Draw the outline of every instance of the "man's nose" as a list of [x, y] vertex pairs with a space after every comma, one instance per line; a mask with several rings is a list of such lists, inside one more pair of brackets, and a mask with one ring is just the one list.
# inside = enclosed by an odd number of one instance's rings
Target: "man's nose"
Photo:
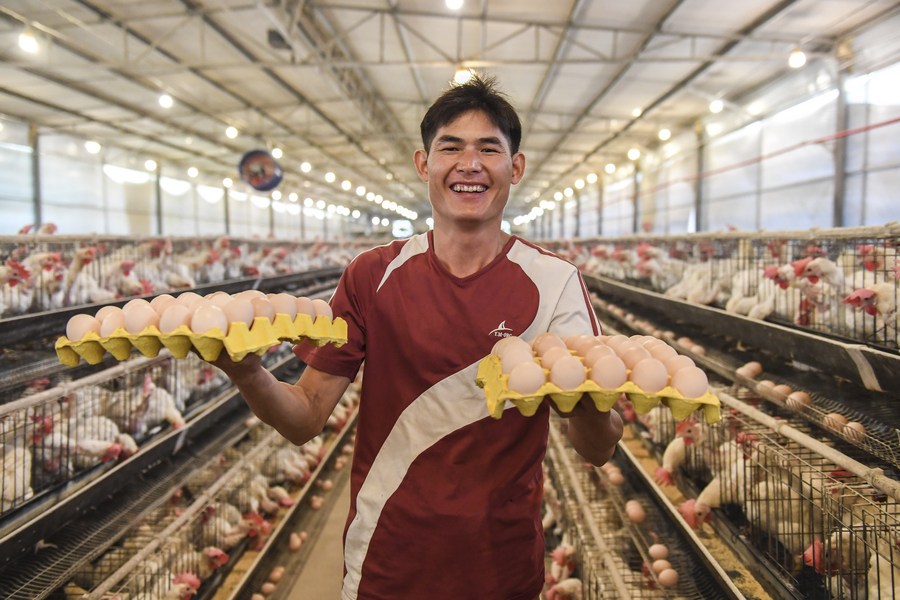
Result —
[[475, 171], [479, 171], [481, 168], [480, 156], [476, 149], [467, 149], [462, 152], [459, 158], [457, 168], [462, 171], [468, 172]]

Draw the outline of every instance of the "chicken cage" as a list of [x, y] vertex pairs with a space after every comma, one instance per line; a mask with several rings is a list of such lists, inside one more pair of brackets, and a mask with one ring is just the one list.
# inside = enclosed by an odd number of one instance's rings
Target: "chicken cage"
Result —
[[731, 313], [768, 321], [894, 351], [900, 347], [897, 306], [900, 271], [900, 224], [892, 223], [883, 227], [852, 228], [795, 232], [729, 232], [680, 236], [587, 239], [556, 244], [556, 250], [571, 260], [587, 274], [598, 275], [692, 303], [718, 307]]

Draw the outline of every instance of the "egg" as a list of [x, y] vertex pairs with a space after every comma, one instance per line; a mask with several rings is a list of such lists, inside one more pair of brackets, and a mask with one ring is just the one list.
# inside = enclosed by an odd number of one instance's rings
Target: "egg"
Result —
[[676, 586], [679, 580], [679, 576], [676, 570], [669, 568], [671, 569], [666, 569], [659, 573], [657, 577], [659, 582], [663, 587], [670, 588]]
[[590, 379], [596, 383], [600, 388], [608, 390], [617, 389], [627, 381], [627, 370], [623, 361], [617, 356], [602, 356], [590, 366]]
[[659, 361], [653, 358], [647, 358], [635, 364], [628, 378], [646, 393], [653, 394], [665, 387], [668, 381], [668, 374], [665, 366]]
[[775, 399], [783, 403], [787, 398], [793, 391], [793, 388], [787, 385], [783, 384], [779, 384], [774, 386], [773, 387], [771, 393]]
[[255, 593], [250, 596], [250, 600], [265, 600], [266, 597], [261, 593]]
[[619, 356], [623, 361], [628, 369], [633, 369], [638, 362], [647, 358], [651, 358], [651, 353], [641, 346], [637, 345], [628, 349]]
[[606, 340], [606, 344], [614, 349], [614, 350], [618, 348], [618, 346], [629, 341], [629, 338], [626, 336], [620, 334], [611, 336]]
[[652, 357], [664, 363], [671, 358], [678, 356], [677, 350], [665, 343], [660, 341], [658, 344], [648, 349]]
[[149, 301], [151, 306], [160, 316], [168, 306], [176, 302], [176, 298], [169, 294], [160, 294]]
[[101, 323], [93, 316], [86, 314], [76, 314], [68, 320], [66, 328], [66, 337], [72, 341], [80, 341], [89, 332], [93, 332], [99, 335], [100, 333]]
[[262, 297], [262, 298], [267, 297], [265, 293], [259, 290], [255, 289], [248, 289], [234, 294], [234, 297], [239, 297], [247, 299], [248, 301], [252, 301], [253, 298]]
[[667, 372], [671, 375], [682, 368], [693, 366], [696, 366], [690, 357], [683, 355], [676, 354], [676, 355], [663, 361], [664, 366]]
[[529, 346], [523, 347], [517, 344], [507, 346], [501, 349], [501, 369], [503, 373], [510, 373], [514, 367], [524, 362], [534, 362], [534, 356]]
[[101, 307], [96, 313], [95, 317], [101, 324], [108, 315], [115, 312], [121, 313], [122, 309], [120, 307], [109, 305]]
[[558, 336], [549, 332], [545, 332], [538, 335], [532, 342], [532, 349], [537, 355], [542, 357], [544, 353], [552, 347], [556, 347], [567, 348], [565, 342]]
[[740, 367], [735, 371], [737, 374], [747, 378], [754, 379], [762, 373], [763, 369], [762, 365], [756, 361], [750, 361]]
[[270, 301], [264, 297], [253, 297], [250, 301], [253, 308], [255, 317], [263, 317], [269, 320], [270, 322], [274, 320], [275, 314], [275, 310]]
[[664, 559], [668, 558], [669, 552], [667, 546], [660, 544], [652, 544], [648, 549], [648, 553], [651, 558], [655, 560]]
[[638, 500], [630, 500], [625, 503], [625, 509], [626, 515], [631, 522], [639, 524], [644, 522], [646, 518], [646, 514], [644, 508]]
[[616, 356], [614, 351], [606, 345], [596, 345], [588, 350], [584, 355], [583, 360], [584, 364], [589, 367], [598, 359], [603, 356]]
[[255, 312], [253, 306], [250, 301], [244, 298], [231, 297], [228, 302], [221, 307], [229, 323], [242, 322], [248, 325], [251, 325], [255, 316]]
[[652, 564], [651, 568], [654, 573], [658, 574], [667, 569], [671, 569], [672, 565], [668, 560], [662, 559], [656, 559]]
[[333, 313], [332, 309], [329, 304], [325, 300], [321, 299], [312, 299], [312, 303], [317, 317], [322, 316], [326, 316], [329, 320], [333, 319]]
[[286, 293], [268, 294], [268, 298], [274, 309], [276, 314], [287, 314], [292, 320], [296, 317], [297, 311], [297, 306], [296, 299], [293, 295]]
[[218, 291], [213, 293], [206, 296], [205, 299], [211, 304], [220, 308], [224, 307], [228, 303], [233, 299], [231, 295], [221, 291]]
[[690, 351], [695, 354], [699, 356], [703, 356], [707, 353], [704, 346], [697, 344], [693, 344], [695, 345], [690, 346]]
[[289, 549], [294, 552], [298, 551], [301, 548], [303, 541], [299, 534], [295, 532], [292, 532], [289, 537]]
[[804, 407], [812, 404], [812, 400], [809, 394], [803, 391], [797, 390], [789, 394], [785, 402], [787, 406], [793, 410], [802, 410]]
[[268, 596], [275, 592], [277, 585], [269, 580], [261, 585], [260, 591], [263, 595]]
[[849, 421], [842, 428], [843, 433], [846, 438], [857, 443], [861, 443], [865, 440], [866, 434], [866, 430], [865, 426], [858, 422], [854, 421]]
[[676, 371], [672, 376], [671, 385], [682, 394], [685, 398], [698, 398], [703, 395], [708, 391], [708, 379], [706, 374], [702, 369], [695, 367], [685, 367]]
[[176, 302], [177, 302], [186, 306], [189, 308], [192, 308], [199, 302], [204, 299], [200, 295], [194, 292], [188, 291], [180, 294], [176, 297]]
[[297, 314], [305, 314], [309, 316], [314, 319], [316, 315], [315, 307], [310, 299], [306, 297], [296, 297], [297, 310]]
[[681, 337], [677, 338], [676, 343], [678, 345], [686, 348], [690, 348], [694, 343], [692, 339], [686, 336]]
[[608, 472], [607, 475], [609, 482], [614, 485], [619, 486], [623, 484], [625, 480], [624, 476], [620, 470], [616, 469]]
[[193, 313], [190, 308], [183, 304], [175, 303], [167, 307], [160, 318], [159, 327], [160, 331], [167, 334], [172, 332], [178, 327], [183, 325], [190, 327], [191, 320]]
[[775, 384], [773, 381], [766, 379], [760, 381], [755, 385], [755, 390], [758, 394], [762, 396], [766, 396], [770, 394], [774, 388]]
[[124, 329], [124, 324], [125, 316], [124, 311], [120, 310], [116, 312], [110, 312], [102, 321], [100, 327], [100, 337], [109, 337], [118, 329]]
[[208, 334], [217, 329], [223, 334], [227, 333], [228, 327], [228, 320], [223, 310], [216, 306], [212, 305], [200, 306], [193, 314], [190, 323], [190, 328], [194, 333], [201, 334]]
[[269, 575], [268, 580], [276, 583], [280, 581], [283, 577], [285, 571], [285, 567], [280, 565], [275, 567], [271, 570]]
[[541, 365], [546, 369], [551, 370], [557, 361], [565, 357], [570, 357], [572, 356], [567, 348], [562, 348], [555, 346], [548, 349], [541, 357]]
[[159, 324], [159, 316], [149, 303], [145, 302], [145, 304], [137, 304], [123, 307], [124, 319], [123, 324], [126, 331], [131, 334], [138, 334], [147, 327], [154, 326]]
[[842, 431], [844, 426], [848, 423], [848, 419], [844, 416], [837, 412], [833, 412], [826, 415], [823, 419], [823, 424], [828, 428], [838, 432]]
[[513, 367], [509, 374], [508, 385], [509, 389], [515, 392], [525, 395], [529, 395], [535, 393], [546, 381], [546, 375], [543, 368], [533, 361], [526, 361], [520, 363]]
[[517, 336], [509, 336], [500, 339], [492, 347], [491, 353], [496, 355], [502, 357], [506, 349], [513, 347], [523, 347], [531, 353], [532, 348], [531, 345], [523, 339]]
[[586, 374], [586, 370], [582, 362], [576, 357], [569, 355], [560, 358], [555, 362], [550, 370], [549, 380], [563, 390], [573, 390], [585, 382]]
[[601, 346], [601, 343], [592, 336], [585, 335], [580, 337], [574, 344], [572, 349], [574, 350], [576, 354], [583, 357], [593, 347]]

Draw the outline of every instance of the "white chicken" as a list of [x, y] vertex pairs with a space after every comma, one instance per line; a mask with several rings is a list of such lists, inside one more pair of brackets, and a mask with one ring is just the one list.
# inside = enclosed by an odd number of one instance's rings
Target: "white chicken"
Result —
[[667, 446], [662, 457], [662, 465], [654, 471], [657, 482], [663, 485], [673, 485], [673, 477], [678, 468], [685, 462], [687, 455], [687, 448], [694, 444], [703, 443], [703, 434], [699, 422], [695, 419], [686, 419], [675, 425], [676, 436]]
[[2, 495], [0, 495], [0, 513], [4, 513], [11, 508], [18, 506], [33, 496], [33, 490], [31, 486], [32, 470], [32, 454], [20, 440], [13, 443], [5, 443], [0, 446], [0, 453], [2, 453]]

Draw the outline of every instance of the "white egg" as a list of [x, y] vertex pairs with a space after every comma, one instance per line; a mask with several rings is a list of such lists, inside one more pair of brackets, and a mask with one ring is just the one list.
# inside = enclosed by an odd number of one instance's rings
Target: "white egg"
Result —
[[159, 326], [160, 332], [166, 334], [170, 333], [180, 326], [184, 325], [190, 327], [193, 311], [183, 304], [175, 303], [167, 307], [160, 318]]
[[131, 308], [135, 306], [150, 306], [150, 303], [146, 299], [140, 298], [134, 298], [126, 303], [122, 308], [123, 311], [126, 311]]
[[651, 355], [644, 347], [637, 345], [629, 348], [619, 355], [628, 369], [633, 369], [638, 362], [647, 358], [651, 358]]
[[221, 307], [229, 323], [240, 322], [246, 323], [248, 326], [252, 324], [255, 314], [254, 308], [250, 301], [245, 298], [231, 297], [228, 302]]
[[696, 366], [690, 357], [683, 355], [677, 355], [663, 361], [665, 368], [670, 375], [674, 374], [677, 371], [685, 367]]
[[654, 573], [658, 574], [667, 569], [671, 569], [672, 565], [668, 560], [664, 559], [656, 559], [652, 564], [651, 568]]
[[274, 309], [276, 314], [287, 314], [292, 320], [296, 317], [297, 309], [296, 297], [287, 293], [279, 293], [277, 294], [270, 294], [268, 298]]
[[625, 509], [626, 515], [631, 522], [641, 524], [646, 518], [646, 514], [644, 508], [638, 500], [630, 500], [625, 503]]
[[501, 368], [503, 373], [510, 373], [514, 367], [524, 362], [534, 362], [534, 357], [530, 347], [524, 348], [519, 345], [510, 345], [501, 349], [502, 354], [500, 355], [501, 361]]
[[664, 365], [659, 361], [653, 358], [646, 358], [636, 364], [629, 375], [629, 379], [643, 391], [648, 394], [652, 394], [657, 392], [667, 385], [668, 378], [668, 374]]
[[198, 308], [192, 315], [190, 327], [193, 332], [199, 334], [208, 334], [217, 329], [223, 334], [227, 333], [228, 327], [228, 320], [223, 310], [217, 306], [211, 305], [206, 305]]
[[663, 544], [652, 544], [648, 549], [648, 553], [652, 559], [657, 560], [661, 559], [665, 559], [669, 556], [669, 551], [667, 547]]
[[227, 304], [233, 299], [231, 295], [221, 291], [218, 291], [213, 293], [206, 296], [205, 299], [212, 305], [222, 308]]
[[262, 317], [267, 318], [270, 322], [274, 320], [275, 314], [275, 310], [270, 301], [264, 297], [253, 297], [250, 301], [253, 308], [255, 317]]
[[514, 336], [508, 336], [497, 341], [492, 347], [491, 354], [495, 354], [502, 358], [503, 354], [510, 348], [515, 347], [520, 347], [531, 352], [531, 345], [520, 337]]
[[841, 414], [836, 412], [833, 412], [826, 415], [823, 419], [823, 424], [828, 428], [838, 432], [842, 431], [844, 427], [848, 422], [847, 418]]
[[669, 588], [673, 587], [677, 584], [679, 580], [679, 576], [676, 570], [669, 568], [671, 569], [666, 569], [659, 573], [657, 577], [660, 584], [664, 587]]
[[843, 433], [846, 438], [857, 443], [861, 443], [865, 440], [866, 434], [866, 429], [864, 425], [855, 421], [849, 421], [842, 428]]
[[614, 470], [610, 470], [607, 474], [608, 479], [611, 484], [618, 486], [622, 485], [625, 481], [624, 476], [619, 468]]
[[177, 302], [186, 306], [189, 308], [194, 308], [197, 303], [204, 299], [200, 295], [194, 292], [188, 291], [180, 294], [176, 297], [176, 302]]
[[305, 314], [309, 316], [314, 319], [316, 315], [315, 307], [310, 299], [306, 297], [296, 297], [297, 314]]
[[252, 289], [247, 289], [233, 295], [236, 297], [241, 297], [246, 299], [251, 302], [253, 298], [261, 297], [265, 299], [266, 294], [260, 290]]
[[124, 324], [125, 316], [124, 311], [118, 309], [118, 312], [114, 312], [108, 313], [106, 317], [102, 320], [100, 328], [100, 337], [109, 337], [118, 329], [124, 329]]
[[563, 390], [573, 390], [582, 384], [586, 378], [586, 370], [582, 362], [574, 356], [569, 355], [562, 357], [555, 361], [550, 371], [549, 380]]
[[176, 300], [171, 294], [160, 294], [152, 299], [150, 302], [151, 307], [161, 316], [167, 307], [176, 302]]
[[311, 300], [317, 317], [324, 316], [328, 318], [329, 320], [333, 319], [333, 312], [331, 307], [328, 302], [322, 299], [319, 298]]
[[627, 378], [627, 370], [623, 361], [617, 356], [600, 356], [590, 367], [590, 379], [596, 383], [600, 388], [607, 390], [616, 389], [626, 382]]
[[647, 348], [651, 356], [661, 361], [665, 364], [666, 361], [679, 355], [675, 349], [664, 342], [660, 341], [657, 345]]
[[131, 334], [138, 334], [146, 328], [152, 326], [158, 325], [160, 317], [147, 302], [145, 305], [139, 304], [123, 307], [124, 319], [124, 327], [127, 332]]
[[584, 355], [583, 361], [585, 365], [590, 367], [598, 359], [603, 356], [615, 356], [615, 352], [607, 346], [601, 344], [590, 348]]
[[86, 314], [76, 314], [68, 320], [66, 328], [66, 337], [72, 341], [80, 341], [89, 332], [93, 332], [99, 335], [101, 326], [100, 322], [93, 316]]
[[694, 366], [680, 368], [671, 377], [671, 385], [677, 390], [686, 398], [698, 398], [704, 395], [708, 390], [708, 378], [705, 372], [701, 369]]
[[606, 339], [606, 344], [611, 347], [615, 350], [617, 350], [618, 346], [622, 344], [630, 341], [628, 337], [623, 335], [613, 335]]
[[536, 362], [530, 361], [518, 363], [509, 373], [508, 386], [510, 390], [525, 395], [530, 395], [537, 391], [546, 381], [546, 376], [544, 370]]
[[122, 310], [120, 307], [109, 305], [101, 307], [96, 313], [95, 317], [101, 324], [108, 315], [117, 312], [122, 314]]

